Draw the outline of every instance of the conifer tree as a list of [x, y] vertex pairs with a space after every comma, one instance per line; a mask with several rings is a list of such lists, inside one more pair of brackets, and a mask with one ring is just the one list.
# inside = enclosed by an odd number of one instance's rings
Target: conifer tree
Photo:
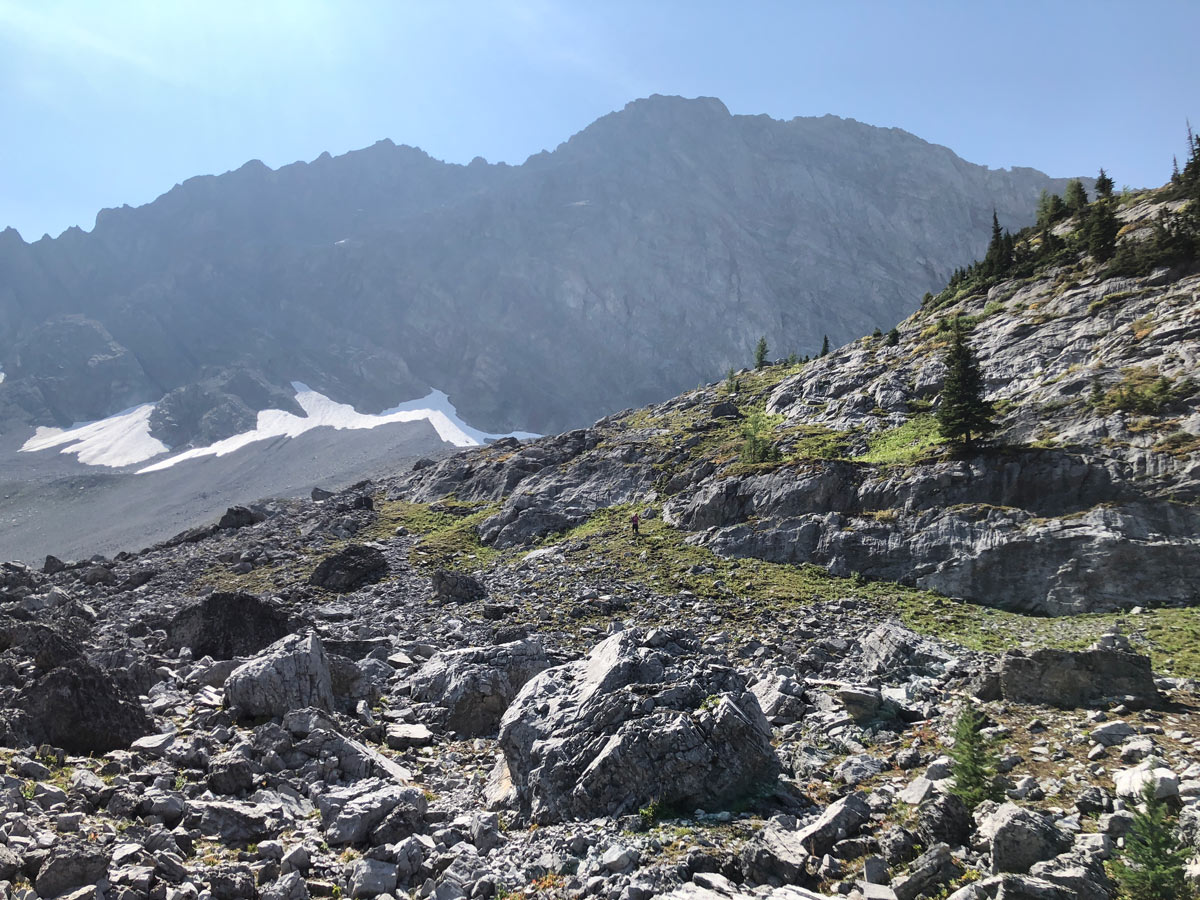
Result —
[[758, 341], [755, 350], [755, 369], [762, 369], [766, 364], [768, 349], [766, 338], [763, 335]]
[[1106, 173], [1103, 167], [1101, 167], [1095, 183], [1096, 194], [1097, 198], [1111, 198], [1113, 193], [1114, 183], [1110, 176]]
[[1185, 866], [1191, 854], [1177, 836], [1175, 818], [1169, 814], [1166, 800], [1156, 797], [1154, 782], [1150, 780], [1144, 788], [1142, 794], [1142, 808], [1136, 812], [1126, 839], [1125, 851], [1122, 858], [1113, 862], [1112, 869], [1122, 889], [1122, 896], [1134, 900], [1184, 900], [1195, 896], [1186, 879]]
[[1088, 201], [1086, 190], [1079, 179], [1073, 179], [1068, 182], [1065, 194], [1065, 200], [1068, 210], [1072, 213], [1078, 213], [1086, 208]]
[[983, 379], [979, 364], [957, 317], [953, 320], [951, 343], [944, 359], [946, 373], [936, 416], [942, 436], [950, 442], [961, 442], [969, 449], [975, 437], [987, 437], [998, 427], [993, 420], [994, 407], [983, 395]]
[[992, 233], [983, 262], [984, 275], [1001, 275], [1007, 267], [1007, 260], [1005, 256], [1005, 248], [1004, 235], [998, 221], [997, 213], [994, 208], [993, 213]]
[[898, 328], [894, 327], [889, 330], [884, 344], [889, 347], [893, 347], [898, 345], [900, 336], [899, 333]]
[[961, 799], [971, 812], [986, 799], [998, 799], [998, 792], [995, 780], [996, 770], [996, 760], [980, 732], [983, 726], [984, 719], [972, 706], [968, 705], [961, 710], [955, 722], [953, 730], [954, 744], [949, 753], [953, 761], [952, 772], [955, 782], [952, 792]]
[[1088, 251], [1096, 261], [1105, 262], [1112, 258], [1116, 249], [1116, 241], [1120, 226], [1112, 207], [1112, 198], [1099, 199], [1089, 210], [1085, 224], [1084, 233]]
[[825, 335], [822, 344], [820, 352], [818, 355], [822, 357], [826, 355], [830, 352], [830, 347], [829, 340], [827, 335]]
[[1037, 223], [1040, 227], [1045, 228], [1064, 218], [1067, 213], [1067, 207], [1062, 197], [1057, 194], [1050, 194], [1044, 189], [1039, 200], [1037, 215]]

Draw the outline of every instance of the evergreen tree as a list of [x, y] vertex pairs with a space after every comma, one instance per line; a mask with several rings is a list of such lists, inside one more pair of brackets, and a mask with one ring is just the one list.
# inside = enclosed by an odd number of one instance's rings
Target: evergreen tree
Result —
[[1114, 183], [1110, 176], [1106, 173], [1103, 167], [1101, 167], [1095, 183], [1096, 194], [1097, 198], [1111, 198], [1113, 193]]
[[755, 350], [755, 355], [754, 360], [756, 369], [762, 369], [766, 365], [768, 349], [766, 338], [762, 336], [757, 343]]
[[1068, 211], [1062, 196], [1055, 194], [1050, 194], [1044, 189], [1039, 200], [1037, 215], [1037, 223], [1039, 227], [1046, 228], [1052, 225], [1066, 216]]
[[1037, 256], [1039, 261], [1046, 261], [1052, 258], [1066, 246], [1065, 241], [1054, 234], [1050, 227], [1047, 226], [1042, 228], [1040, 235], [1040, 243]]
[[1068, 182], [1066, 190], [1065, 202], [1068, 209], [1071, 213], [1078, 213], [1084, 210], [1088, 203], [1088, 198], [1086, 190], [1079, 179], [1073, 179]]
[[1004, 234], [999, 224], [997, 215], [994, 208], [993, 215], [992, 233], [982, 266], [984, 274], [990, 276], [1003, 274], [1008, 266], [1009, 258], [1006, 253]]
[[829, 340], [827, 335], [825, 335], [822, 344], [821, 349], [818, 355], [822, 357], [826, 355], [830, 352], [830, 347]]
[[1187, 131], [1188, 157], [1183, 168], [1179, 173], [1178, 185], [1182, 188], [1183, 196], [1200, 201], [1200, 135], [1194, 134], [1189, 121]]
[[1097, 262], [1105, 262], [1112, 258], [1116, 249], [1116, 241], [1120, 225], [1112, 207], [1113, 201], [1109, 198], [1099, 199], [1089, 210], [1084, 228], [1084, 233], [1088, 251]]
[[983, 379], [979, 364], [957, 317], [953, 320], [951, 343], [944, 360], [947, 370], [941, 394], [941, 402], [936, 413], [941, 435], [950, 442], [961, 442], [968, 448], [972, 446], [973, 437], [987, 437], [998, 427], [993, 420], [994, 412], [992, 404], [983, 397]]
[[1190, 850], [1184, 846], [1177, 835], [1174, 817], [1170, 815], [1166, 800], [1156, 797], [1153, 780], [1142, 791], [1142, 808], [1135, 812], [1133, 822], [1127, 835], [1123, 857], [1113, 862], [1112, 869], [1122, 889], [1122, 896], [1134, 900], [1182, 900], [1195, 897], [1195, 893], [1188, 884], [1185, 874], [1185, 866], [1190, 856]]
[[900, 336], [897, 328], [893, 326], [888, 333], [884, 344], [889, 347], [893, 347], [898, 345]]
[[961, 799], [971, 812], [983, 801], [989, 799], [999, 799], [996, 781], [996, 759], [980, 733], [985, 719], [971, 706], [966, 704], [955, 721], [953, 730], [954, 744], [949, 753], [953, 761], [952, 772], [955, 782], [952, 792]]

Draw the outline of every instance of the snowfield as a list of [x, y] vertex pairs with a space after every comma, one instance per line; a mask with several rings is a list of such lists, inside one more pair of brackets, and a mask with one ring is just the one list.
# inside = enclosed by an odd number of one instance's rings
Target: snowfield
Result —
[[21, 452], [34, 452], [62, 446], [60, 452], [76, 454], [83, 463], [97, 466], [122, 467], [135, 464], [168, 451], [169, 447], [149, 434], [149, 418], [156, 404], [144, 404], [102, 420], [66, 429], [39, 427], [33, 436], [21, 447]]
[[[279, 438], [292, 438], [316, 428], [351, 429], [372, 429], [387, 424], [428, 420], [443, 441], [459, 447], [475, 446], [502, 437], [532, 438], [538, 435], [525, 432], [514, 432], [507, 435], [488, 434], [472, 427], [461, 420], [445, 392], [434, 389], [425, 397], [410, 401], [376, 415], [359, 413], [350, 405], [337, 402], [299, 382], [293, 382], [297, 402], [306, 415], [300, 416], [281, 410], [270, 409], [259, 412], [255, 429], [220, 441], [209, 446], [187, 450], [138, 469], [139, 474], [163, 470], [182, 462], [207, 456], [224, 456], [256, 442]], [[155, 404], [145, 404], [102, 420], [65, 429], [42, 427], [21, 447], [21, 452], [34, 452], [60, 447], [60, 452], [76, 454], [84, 464], [117, 468], [138, 464], [169, 452], [169, 448], [150, 434], [149, 420]]]

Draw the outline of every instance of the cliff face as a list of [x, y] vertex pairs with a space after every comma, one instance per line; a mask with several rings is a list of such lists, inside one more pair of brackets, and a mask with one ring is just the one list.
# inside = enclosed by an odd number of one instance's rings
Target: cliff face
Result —
[[[1110, 611], [1141, 605], [1194, 605], [1200, 601], [1194, 574], [1200, 561], [1200, 391], [1194, 378], [1200, 353], [1200, 275], [1194, 258], [1140, 277], [1111, 277], [1084, 253], [1062, 263], [979, 289], [949, 290], [899, 325], [895, 335], [860, 338], [809, 364], [772, 366], [681, 395], [670, 402], [604, 419], [593, 428], [536, 443], [516, 453], [503, 447], [452, 459], [412, 475], [402, 495], [425, 502], [450, 494], [467, 501], [503, 501], [497, 512], [479, 525], [482, 539], [498, 548], [522, 546], [579, 524], [611, 505], [634, 503], [656, 510], [691, 543], [725, 556], [822, 566], [835, 575], [898, 582], [1005, 609], [1046, 614]], [[955, 318], [970, 334], [1000, 426], [991, 444], [964, 451], [942, 443], [935, 417], [945, 375], [944, 354]], [[1139, 241], [1157, 215], [1179, 205], [1145, 201], [1122, 209], [1124, 242]], [[747, 429], [773, 451], [757, 462], [744, 457]], [[1077, 222], [1058, 228], [1066, 236]]]
[[[612, 409], [656, 400], [743, 362], [760, 334], [771, 335], [774, 351], [813, 352], [826, 332], [835, 343], [898, 320], [955, 268], [983, 251], [993, 207], [1008, 227], [1027, 223], [1041, 190], [1061, 191], [1064, 183], [1028, 169], [989, 171], [905, 133], [830, 117], [787, 121], [731, 115], [719, 101], [653, 97], [603, 118], [559, 147], [518, 165], [445, 165], [412, 148], [382, 142], [364, 150], [271, 170], [255, 161], [222, 176], [191, 179], [145, 207], [104, 211], [90, 235], [77, 230], [29, 245], [9, 230], [0, 238], [0, 419], [59, 425], [97, 418], [197, 383], [285, 386], [294, 379], [365, 409], [382, 409], [436, 387], [446, 391], [467, 420], [488, 430], [554, 430], [587, 422]], [[238, 422], [273, 390], [204, 391], [213, 408], [197, 409], [196, 420]], [[210, 428], [175, 421], [174, 440], [210, 439]]]

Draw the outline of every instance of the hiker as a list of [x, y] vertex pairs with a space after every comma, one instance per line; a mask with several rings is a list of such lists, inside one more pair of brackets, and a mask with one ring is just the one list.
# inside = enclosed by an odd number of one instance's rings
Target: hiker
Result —
[[638, 512], [634, 511], [630, 518], [632, 533], [635, 540], [639, 537], [639, 530], [640, 518]]

